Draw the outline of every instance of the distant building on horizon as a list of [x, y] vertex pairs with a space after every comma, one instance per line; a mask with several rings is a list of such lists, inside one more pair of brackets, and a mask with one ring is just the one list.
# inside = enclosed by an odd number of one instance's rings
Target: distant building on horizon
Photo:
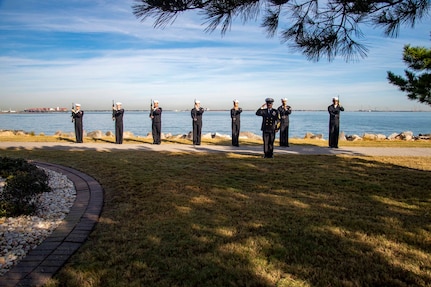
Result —
[[28, 108], [23, 111], [26, 112], [67, 112], [68, 110], [67, 108], [61, 107], [51, 108], [43, 107], [40, 107], [36, 108]]

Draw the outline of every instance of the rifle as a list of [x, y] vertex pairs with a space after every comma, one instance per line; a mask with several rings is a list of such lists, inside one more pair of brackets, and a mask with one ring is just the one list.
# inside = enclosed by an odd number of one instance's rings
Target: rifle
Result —
[[71, 121], [73, 124], [74, 120], [74, 111], [75, 107], [74, 103], [72, 103], [72, 107], [71, 116], [72, 117]]
[[114, 122], [115, 118], [115, 111], [117, 111], [113, 108], [115, 108], [114, 100], [112, 100], [112, 109], [113, 107], [112, 112], [112, 119]]
[[149, 116], [151, 117], [152, 116], [153, 108], [153, 101], [151, 98], [150, 103], [150, 109]]

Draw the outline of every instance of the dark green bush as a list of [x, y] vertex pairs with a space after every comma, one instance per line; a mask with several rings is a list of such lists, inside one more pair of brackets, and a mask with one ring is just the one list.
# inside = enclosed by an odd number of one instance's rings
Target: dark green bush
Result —
[[0, 216], [16, 216], [24, 214], [27, 215], [34, 213], [38, 197], [41, 193], [52, 191], [48, 184], [49, 179], [45, 172], [38, 168], [34, 164], [30, 163], [23, 159], [4, 158], [0, 158], [0, 175], [2, 178], [6, 178], [6, 185], [0, 195]]

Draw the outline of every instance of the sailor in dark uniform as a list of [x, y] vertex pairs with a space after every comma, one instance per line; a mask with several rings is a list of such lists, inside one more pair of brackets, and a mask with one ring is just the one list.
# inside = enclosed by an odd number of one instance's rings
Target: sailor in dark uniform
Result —
[[193, 145], [200, 145], [201, 143], [202, 122], [202, 114], [204, 113], [204, 109], [200, 106], [200, 101], [196, 100], [195, 99], [194, 107], [191, 111], [191, 115], [193, 128]]
[[268, 98], [265, 100], [267, 104], [263, 104], [256, 112], [256, 116], [262, 116], [262, 122], [261, 129], [263, 133], [264, 151], [264, 158], [273, 158], [273, 151], [274, 145], [275, 135], [278, 130], [277, 126], [279, 122], [279, 117], [278, 110], [272, 108], [274, 100], [272, 98]]
[[328, 111], [330, 116], [329, 121], [329, 147], [332, 148], [338, 148], [339, 130], [340, 111], [344, 111], [344, 108], [340, 105], [338, 97], [335, 97], [332, 99], [333, 103], [332, 105], [328, 106]]
[[115, 119], [115, 132], [116, 144], [122, 144], [123, 142], [123, 120], [124, 110], [122, 107], [122, 103], [118, 102], [116, 103], [116, 107], [113, 107], [113, 119]]
[[160, 105], [158, 100], [154, 100], [154, 105], [151, 112], [150, 117], [152, 121], [152, 130], [153, 144], [161, 144], [161, 120], [162, 108], [158, 106]]
[[238, 147], [239, 147], [239, 143], [240, 125], [240, 115], [242, 111], [242, 110], [239, 106], [239, 101], [234, 99], [233, 104], [233, 108], [231, 109], [232, 129], [232, 145]]
[[81, 105], [79, 104], [75, 104], [75, 109], [72, 109], [72, 119], [74, 123], [76, 142], [77, 143], [83, 143], [83, 119], [84, 111], [81, 110]]
[[291, 106], [287, 105], [287, 98], [283, 98], [285, 99], [281, 99], [282, 104], [278, 109], [279, 114], [280, 118], [280, 146], [283, 147], [289, 147], [289, 116], [291, 113]]

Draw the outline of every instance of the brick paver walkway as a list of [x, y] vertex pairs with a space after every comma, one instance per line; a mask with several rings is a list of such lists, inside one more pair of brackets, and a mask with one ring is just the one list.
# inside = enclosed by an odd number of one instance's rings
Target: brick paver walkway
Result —
[[44, 167], [63, 174], [73, 181], [77, 194], [76, 199], [69, 213], [60, 225], [55, 229], [51, 235], [47, 238], [36, 248], [32, 250], [15, 266], [0, 278], [0, 286], [4, 287], [21, 286], [42, 286], [63, 266], [72, 254], [78, 250], [80, 246], [84, 243], [98, 221], [103, 205], [103, 190], [99, 183], [93, 178], [85, 174], [74, 169], [58, 165], [38, 162], [38, 166]]

